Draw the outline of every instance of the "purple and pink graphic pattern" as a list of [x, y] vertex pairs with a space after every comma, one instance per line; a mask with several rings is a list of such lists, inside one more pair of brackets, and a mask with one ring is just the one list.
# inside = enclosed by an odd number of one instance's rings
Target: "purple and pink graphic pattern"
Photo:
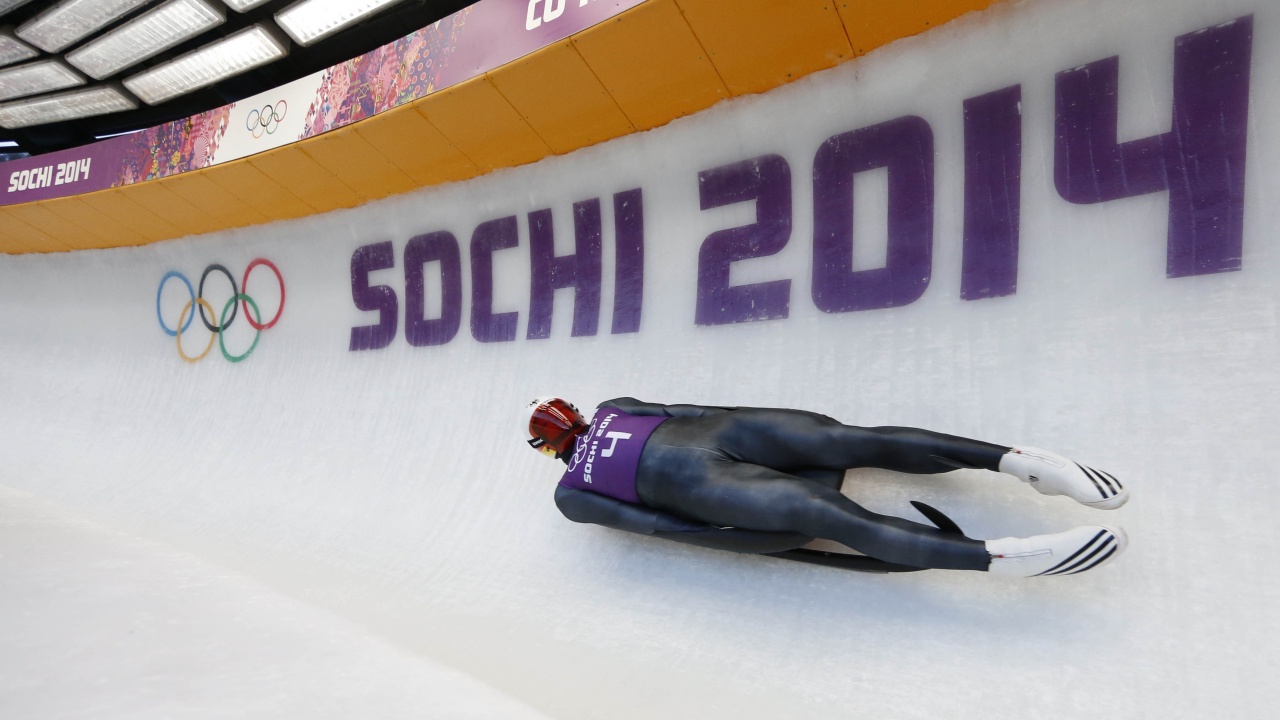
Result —
[[227, 131], [232, 105], [226, 105], [204, 113], [158, 126], [121, 138], [121, 145], [126, 145], [118, 176], [112, 187], [160, 178], [205, 167], [209, 164]]
[[441, 87], [443, 75], [455, 50], [471, 9], [467, 8], [451, 16], [387, 45], [326, 70], [316, 97], [308, 110], [302, 137], [310, 137], [366, 118], [427, 95]]
[[[558, 3], [559, 12], [536, 18], [527, 0], [483, 0], [391, 43], [323, 71], [314, 90], [302, 86], [316, 81], [314, 75], [277, 88], [267, 102], [274, 107], [280, 96], [301, 93], [304, 101], [293, 106], [306, 117], [300, 132], [286, 141], [302, 140], [350, 124], [482, 74], [552, 44], [642, 3], [643, 0], [597, 0], [588, 4]], [[8, 193], [0, 193], [0, 206], [68, 196], [157, 179], [218, 164], [278, 146], [265, 144], [245, 152], [228, 151], [226, 146], [238, 102], [194, 116], [70, 150], [4, 163], [11, 180]], [[57, 183], [58, 166], [90, 168], [73, 182]], [[260, 96], [240, 101], [257, 107]]]

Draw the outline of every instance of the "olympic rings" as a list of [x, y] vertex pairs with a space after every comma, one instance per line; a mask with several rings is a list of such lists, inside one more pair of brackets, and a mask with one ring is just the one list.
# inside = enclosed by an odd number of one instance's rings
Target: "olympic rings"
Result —
[[260, 110], [255, 108], [249, 111], [246, 118], [246, 128], [255, 139], [260, 138], [265, 134], [274, 134], [287, 114], [288, 105], [286, 101], [282, 99], [273, 105], [268, 103]]
[[[209, 342], [204, 350], [200, 355], [193, 357], [186, 355], [182, 347], [181, 340], [181, 330], [175, 334], [178, 352], [181, 358], [188, 363], [194, 363], [204, 358], [209, 352], [212, 347], [215, 333], [211, 333]], [[198, 298], [193, 301], [189, 301], [184, 307], [179, 319], [179, 325], [181, 325], [183, 319], [192, 308], [193, 304], [197, 304], [204, 308], [208, 308], [210, 314], [213, 315], [213, 309], [207, 301], [202, 298]], [[197, 313], [192, 312], [192, 318]]]
[[[246, 269], [240, 286], [242, 292], [247, 293], [249, 275], [253, 268], [262, 264], [274, 272], [278, 280], [280, 288], [280, 301], [278, 309], [274, 317], [264, 325], [249, 317], [248, 312], [248, 306], [245, 307], [246, 319], [252, 327], [259, 331], [273, 327], [279, 319], [283, 311], [285, 300], [285, 285], [279, 269], [270, 261], [262, 258], [258, 258], [251, 262]], [[246, 296], [246, 302], [253, 303]], [[233, 320], [235, 314], [233, 311]]]
[[161, 328], [167, 335], [174, 336], [188, 329], [192, 320], [194, 319], [194, 314], [187, 320], [186, 325], [181, 327], [179, 331], [171, 330], [165, 325], [160, 305], [161, 297], [165, 284], [170, 278], [178, 278], [184, 283], [190, 295], [192, 304], [196, 299], [196, 294], [187, 278], [180, 273], [175, 271], [170, 271], [164, 275], [157, 290], [156, 301], [156, 309]]
[[[161, 279], [156, 295], [156, 312], [162, 331], [175, 338], [179, 355], [186, 362], [193, 363], [203, 359], [210, 351], [217, 335], [223, 357], [233, 363], [241, 362], [255, 350], [262, 331], [274, 327], [283, 313], [286, 291], [282, 274], [275, 264], [264, 258], [255, 258], [246, 268], [238, 288], [231, 272], [221, 264], [212, 264], [204, 269], [197, 291], [183, 273], [169, 270]], [[279, 306], [274, 316], [265, 324], [256, 301], [247, 294], [247, 286], [252, 269], [263, 265], [274, 273], [279, 284]], [[175, 277], [186, 286], [190, 298], [185, 304], [179, 316], [176, 330], [166, 324], [161, 305], [163, 291], [168, 281]], [[246, 319], [256, 332], [253, 341], [242, 355], [232, 355], [225, 346], [225, 332], [234, 323], [240, 306], [244, 305]], [[232, 294], [219, 315], [214, 308], [203, 296], [205, 281], [212, 272], [220, 272], [226, 276], [232, 288]], [[208, 345], [198, 356], [189, 356], [182, 346], [182, 336], [190, 327], [197, 313], [210, 333]], [[216, 326], [212, 320], [219, 320]]]
[[[230, 299], [222, 311], [221, 321], [224, 326], [228, 324], [226, 316], [229, 309], [235, 315], [236, 301], [241, 298], [260, 320], [261, 315], [255, 302], [249, 296], [239, 292]], [[225, 347], [225, 334], [218, 333], [220, 349], [225, 359], [234, 363], [242, 362], [255, 348], [261, 333], [261, 326], [256, 330], [254, 339], [249, 348], [242, 354], [238, 356], [232, 356]], [[248, 317], [248, 309], [245, 316]]]
[[[203, 298], [203, 290], [207, 277], [211, 271], [219, 271], [223, 273], [232, 285], [233, 295], [239, 294], [240, 290], [237, 287], [233, 276], [225, 267], [219, 264], [212, 264], [205, 269], [202, 275], [199, 285], [199, 296]], [[236, 312], [234, 308], [229, 322], [223, 318], [223, 323], [218, 326], [213, 325], [210, 320], [205, 318], [203, 308], [199, 311], [202, 322], [211, 333], [219, 333], [223, 330], [229, 328], [231, 323], [235, 320]], [[209, 314], [212, 315], [212, 309]]]

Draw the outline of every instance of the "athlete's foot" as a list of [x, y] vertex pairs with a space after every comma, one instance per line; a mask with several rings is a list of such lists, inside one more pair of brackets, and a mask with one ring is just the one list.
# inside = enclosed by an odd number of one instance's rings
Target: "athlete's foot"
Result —
[[986, 541], [986, 548], [992, 557], [989, 573], [1014, 577], [1037, 577], [1075, 574], [1096, 568], [1113, 560], [1121, 554], [1127, 545], [1127, 537], [1122, 530], [1099, 526], [1082, 526], [1061, 533], [1023, 538], [1005, 538]]
[[1046, 495], [1064, 495], [1091, 507], [1102, 509], [1116, 509], [1128, 501], [1129, 493], [1116, 478], [1105, 472], [1086, 467], [1054, 453], [1031, 447], [1013, 448], [1001, 458], [998, 471], [1016, 476], [1029, 484], [1039, 492]]

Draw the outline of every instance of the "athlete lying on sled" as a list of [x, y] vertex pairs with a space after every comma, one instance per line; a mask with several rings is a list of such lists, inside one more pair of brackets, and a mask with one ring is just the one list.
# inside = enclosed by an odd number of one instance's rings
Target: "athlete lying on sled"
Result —
[[[1075, 574], [1101, 566], [1121, 554], [1128, 540], [1120, 529], [1087, 525], [1057, 534], [983, 541], [966, 537], [948, 517], [923, 503], [911, 503], [937, 527], [870, 512], [839, 492], [845, 469], [870, 467], [917, 474], [936, 474], [963, 468], [989, 470], [1014, 475], [1045, 495], [1064, 495], [1096, 509], [1116, 509], [1128, 500], [1128, 492], [1113, 476], [1036, 448], [1012, 448], [914, 428], [846, 426], [826, 416], [798, 410], [651, 404], [624, 397], [602, 403], [589, 424], [569, 401], [543, 397], [528, 405], [529, 445], [568, 465], [554, 496], [558, 507], [568, 519], [712, 548], [769, 555], [872, 572], [899, 572], [933, 568], [982, 571], [1021, 577]], [[800, 549], [814, 538], [834, 540], [868, 557]]]

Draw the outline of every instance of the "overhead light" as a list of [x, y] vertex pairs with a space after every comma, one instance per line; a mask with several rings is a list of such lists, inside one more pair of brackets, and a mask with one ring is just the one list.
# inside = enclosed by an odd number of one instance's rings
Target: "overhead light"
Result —
[[238, 12], [243, 13], [268, 1], [269, 0], [222, 0], [226, 5]]
[[36, 57], [40, 53], [15, 37], [11, 28], [2, 28], [0, 32], [0, 66], [7, 65]]
[[299, 45], [306, 46], [370, 16], [401, 0], [301, 0], [275, 15], [275, 20]]
[[287, 55], [287, 41], [278, 37], [264, 25], [258, 24], [126, 79], [123, 84], [146, 103], [154, 105], [263, 65]]
[[214, 6], [203, 0], [171, 0], [67, 54], [67, 61], [96, 79], [103, 79], [225, 22], [225, 11], [219, 6]]
[[48, 52], [57, 52], [111, 23], [135, 9], [147, 4], [153, 0], [64, 0], [19, 27], [16, 32], [20, 38]]
[[138, 103], [112, 85], [101, 85], [70, 91], [0, 104], [0, 127], [12, 129], [135, 109]]
[[77, 73], [56, 60], [49, 59], [6, 68], [0, 70], [0, 100], [6, 100], [58, 90], [85, 84], [86, 80]]

